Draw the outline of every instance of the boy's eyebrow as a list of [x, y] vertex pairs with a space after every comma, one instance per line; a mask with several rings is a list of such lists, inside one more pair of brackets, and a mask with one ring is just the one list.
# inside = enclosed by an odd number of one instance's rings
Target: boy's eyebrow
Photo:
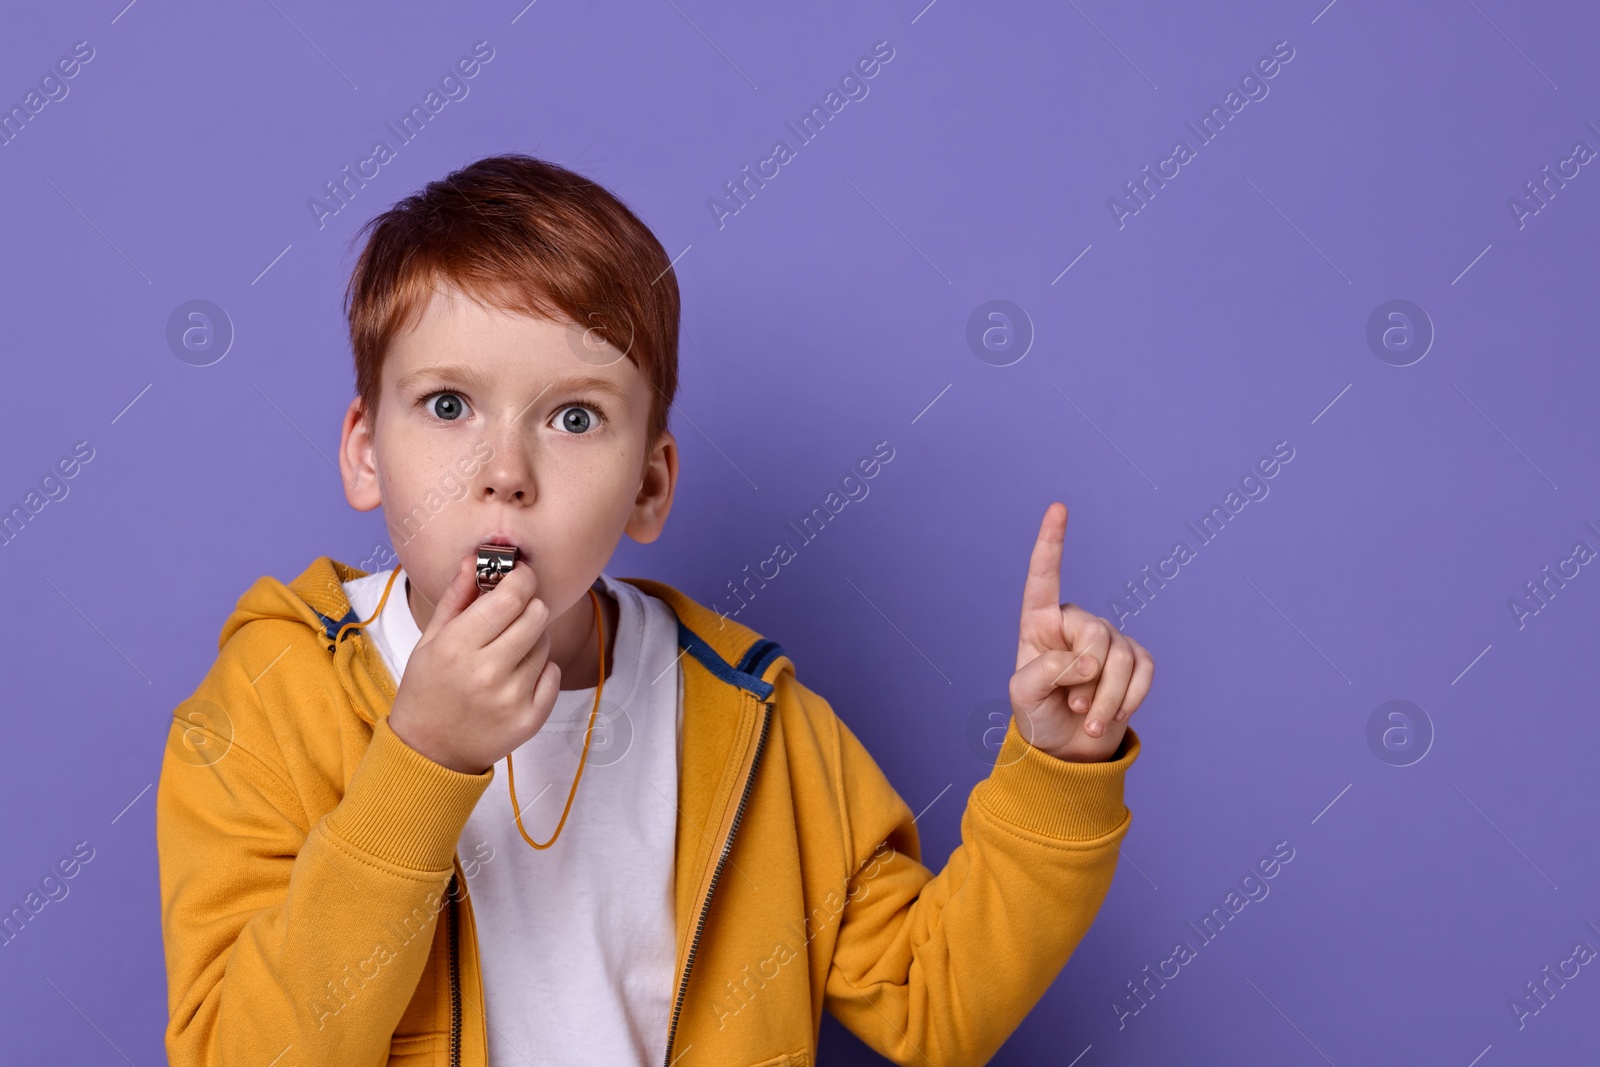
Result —
[[597, 376], [590, 375], [564, 379], [551, 383], [549, 388], [560, 392], [591, 389], [607, 393], [620, 402], [626, 402], [628, 398], [624, 388], [619, 384], [611, 380]]
[[[475, 388], [485, 388], [491, 383], [490, 378], [477, 369], [465, 365], [451, 364], [424, 367], [406, 374], [397, 380], [397, 388], [403, 391], [413, 384], [429, 379], [441, 379], [461, 382]], [[547, 385], [540, 395], [550, 391], [562, 392], [573, 390], [591, 389], [607, 393], [620, 402], [626, 402], [628, 397], [623, 387], [612, 380], [592, 375], [588, 375], [558, 380]]]
[[489, 377], [471, 367], [457, 364], [422, 367], [399, 378], [396, 382], [397, 388], [404, 391], [414, 384], [430, 379], [440, 379], [460, 382], [475, 388], [487, 386], [490, 381]]

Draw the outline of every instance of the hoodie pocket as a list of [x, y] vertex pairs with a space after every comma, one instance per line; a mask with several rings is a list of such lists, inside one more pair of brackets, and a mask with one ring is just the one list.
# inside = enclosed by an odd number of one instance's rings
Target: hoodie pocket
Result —
[[808, 1050], [802, 1049], [797, 1051], [749, 1065], [747, 1067], [810, 1067], [810, 1058]]
[[448, 1035], [440, 1033], [420, 1033], [422, 1034], [396, 1035], [391, 1039], [386, 1067], [431, 1067], [440, 1061], [440, 1052]]

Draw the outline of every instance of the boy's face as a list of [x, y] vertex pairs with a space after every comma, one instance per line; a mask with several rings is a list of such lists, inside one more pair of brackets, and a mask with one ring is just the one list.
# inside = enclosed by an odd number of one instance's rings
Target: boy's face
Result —
[[376, 413], [370, 418], [358, 396], [344, 420], [340, 459], [348, 501], [360, 511], [381, 505], [395, 551], [415, 593], [411, 608], [422, 629], [465, 556], [483, 542], [513, 543], [519, 550], [518, 565], [531, 565], [538, 579], [538, 596], [551, 608], [553, 631], [605, 567], [624, 531], [640, 543], [654, 541], [667, 519], [677, 474], [676, 444], [670, 432], [646, 450], [652, 384], [617, 348], [582, 346], [580, 329], [484, 306], [450, 286], [435, 294], [414, 329], [393, 339], [383, 364]]

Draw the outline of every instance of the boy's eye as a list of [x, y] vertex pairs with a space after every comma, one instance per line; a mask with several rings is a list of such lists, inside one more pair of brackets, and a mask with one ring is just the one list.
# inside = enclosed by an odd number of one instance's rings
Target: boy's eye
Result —
[[599, 423], [598, 410], [586, 405], [573, 404], [566, 407], [559, 412], [557, 421], [565, 430], [574, 435], [582, 435]]
[[443, 421], [453, 421], [462, 417], [466, 410], [465, 401], [457, 394], [446, 392], [441, 392], [424, 399], [425, 410], [430, 414]]

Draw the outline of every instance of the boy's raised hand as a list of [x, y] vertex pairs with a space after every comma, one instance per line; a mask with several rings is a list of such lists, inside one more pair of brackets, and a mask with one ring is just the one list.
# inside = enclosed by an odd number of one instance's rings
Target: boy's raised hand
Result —
[[389, 718], [390, 727], [408, 746], [439, 764], [466, 774], [481, 774], [540, 731], [553, 709], [560, 685], [560, 666], [549, 661], [548, 606], [534, 596], [537, 577], [527, 564], [516, 565], [488, 594], [477, 592], [473, 552], [463, 560], [408, 661]]
[[1054, 501], [1047, 510], [1030, 561], [1023, 597], [1016, 673], [1010, 679], [1009, 694], [1018, 732], [1035, 747], [1062, 760], [1094, 762], [1108, 760], [1121, 745], [1128, 719], [1149, 692], [1155, 666], [1149, 652], [1105, 619], [1059, 599], [1061, 563], [1067, 518], [1066, 506]]

